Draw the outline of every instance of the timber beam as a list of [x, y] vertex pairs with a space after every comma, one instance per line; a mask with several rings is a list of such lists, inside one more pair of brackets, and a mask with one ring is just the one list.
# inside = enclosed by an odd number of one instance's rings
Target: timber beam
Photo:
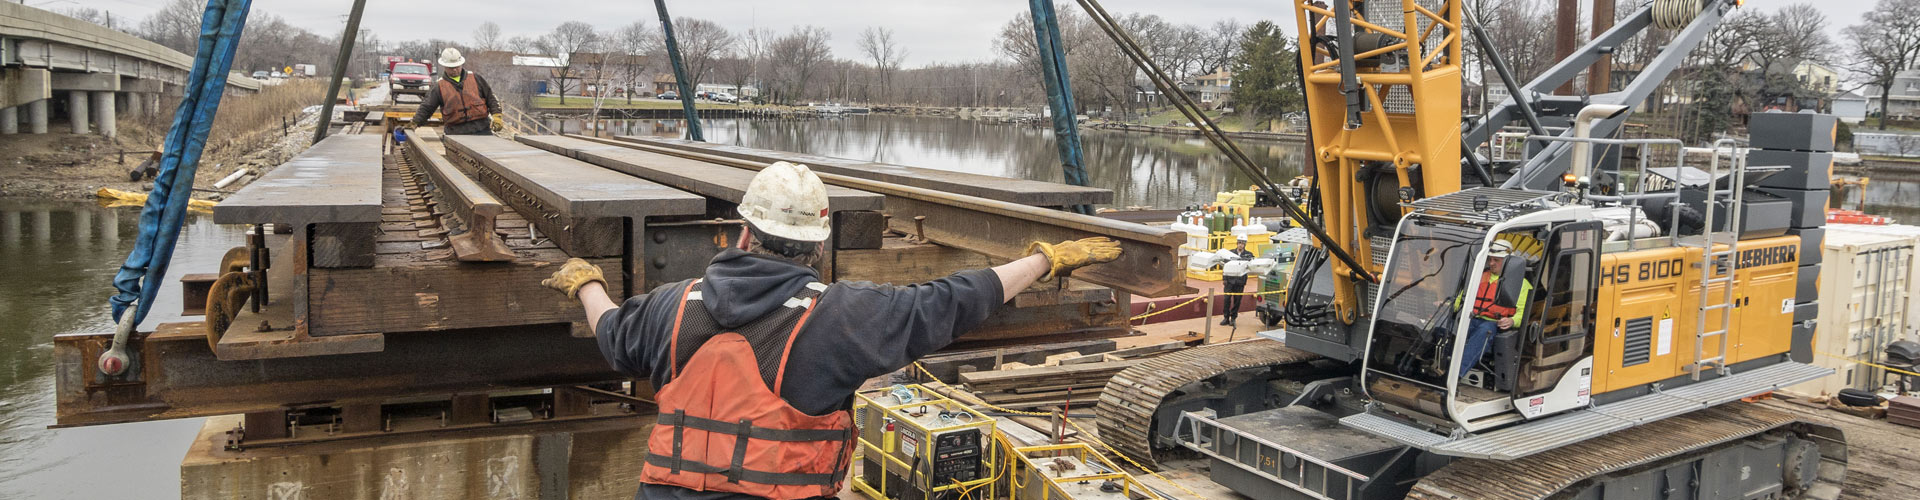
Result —
[[488, 136], [448, 136], [443, 139], [448, 154], [466, 162], [470, 174], [531, 222], [546, 237], [575, 258], [602, 257], [626, 255], [627, 218], [639, 225], [648, 216], [703, 215], [707, 210], [706, 198], [498, 137]]
[[56, 427], [278, 411], [460, 393], [616, 382], [627, 378], [609, 369], [592, 338], [572, 338], [566, 324], [477, 329], [446, 333], [388, 334], [383, 351], [322, 356], [245, 361], [220, 361], [208, 347], [202, 325], [195, 323], [164, 323], [155, 332], [137, 334], [130, 340], [131, 369], [120, 379], [99, 372], [95, 362], [111, 343], [112, 332], [58, 335], [54, 340]]
[[[933, 243], [962, 249], [1001, 259], [1017, 259], [1028, 255], [1028, 245], [1035, 241], [1055, 242], [1092, 237], [1109, 237], [1120, 243], [1123, 253], [1117, 261], [1076, 270], [1074, 278], [1148, 297], [1161, 297], [1191, 293], [1178, 256], [1178, 247], [1185, 243], [1185, 234], [1173, 230], [976, 197], [817, 171], [824, 182], [885, 195], [890, 228], [899, 233], [914, 235]], [[750, 160], [662, 146], [649, 139], [632, 139], [627, 142], [636, 149], [758, 171], [779, 159], [768, 157]]]
[[439, 152], [441, 136], [431, 129], [418, 130], [409, 140], [404, 154], [412, 161], [416, 170], [424, 173], [429, 180], [436, 204], [449, 210], [456, 223], [449, 225], [447, 239], [458, 260], [474, 262], [510, 261], [515, 259], [515, 253], [498, 234], [495, 223], [498, 217], [506, 211], [505, 205], [458, 169]]
[[635, 136], [618, 136], [616, 140], [703, 153], [724, 157], [770, 163], [777, 161], [805, 164], [816, 171], [901, 185], [947, 192], [1031, 206], [1060, 207], [1076, 205], [1113, 203], [1114, 196], [1111, 190], [1038, 181], [914, 167], [799, 153], [751, 148], [678, 139]]
[[214, 208], [214, 222], [221, 224], [288, 224], [310, 234], [311, 267], [329, 268], [368, 267], [373, 265], [374, 244], [381, 219], [383, 164], [380, 144], [386, 137], [377, 135], [336, 135], [323, 141], [252, 182]]
[[[568, 157], [705, 196], [738, 204], [755, 175], [752, 171], [634, 149], [612, 140], [587, 138], [580, 136], [520, 136], [516, 139], [522, 143]], [[851, 210], [879, 210], [884, 208], [884, 196], [839, 186], [828, 186], [829, 210], [836, 212]]]

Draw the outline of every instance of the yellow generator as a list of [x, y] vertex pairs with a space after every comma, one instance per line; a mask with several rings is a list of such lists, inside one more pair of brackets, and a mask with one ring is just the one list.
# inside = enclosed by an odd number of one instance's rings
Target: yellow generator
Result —
[[999, 463], [993, 443], [994, 420], [959, 403], [939, 395], [919, 385], [901, 385], [890, 388], [856, 393], [854, 412], [859, 438], [853, 462], [858, 468], [852, 475], [855, 490], [875, 499], [922, 500], [953, 497], [993, 498], [994, 482], [993, 465]]
[[1084, 442], [1059, 445], [1037, 446], [1016, 448], [1012, 454], [1014, 461], [1012, 473], [1013, 500], [1159, 500], [1163, 498], [1147, 488]]

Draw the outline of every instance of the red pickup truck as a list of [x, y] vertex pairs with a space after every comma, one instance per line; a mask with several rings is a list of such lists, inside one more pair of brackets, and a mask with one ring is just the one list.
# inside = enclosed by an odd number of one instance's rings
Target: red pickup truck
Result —
[[433, 68], [431, 64], [418, 62], [392, 62], [389, 68], [389, 80], [392, 93], [397, 94], [410, 94], [423, 95], [427, 93], [429, 87], [433, 82]]

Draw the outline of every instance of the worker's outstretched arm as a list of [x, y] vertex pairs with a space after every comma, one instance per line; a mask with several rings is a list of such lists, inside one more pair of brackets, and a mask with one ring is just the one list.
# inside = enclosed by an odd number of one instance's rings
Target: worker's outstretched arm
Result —
[[1004, 301], [1009, 301], [1022, 290], [1039, 280], [1065, 276], [1073, 270], [1089, 265], [1108, 262], [1116, 259], [1121, 254], [1118, 243], [1108, 238], [1096, 237], [1051, 244], [1036, 241], [1028, 247], [1029, 256], [991, 269], [1001, 281]]
[[571, 298], [579, 299], [586, 310], [587, 321], [590, 328], [597, 332], [597, 327], [601, 317], [607, 311], [619, 307], [610, 298], [604, 287], [605, 279], [599, 267], [578, 258], [571, 258], [549, 278], [540, 282], [543, 285], [565, 293]]

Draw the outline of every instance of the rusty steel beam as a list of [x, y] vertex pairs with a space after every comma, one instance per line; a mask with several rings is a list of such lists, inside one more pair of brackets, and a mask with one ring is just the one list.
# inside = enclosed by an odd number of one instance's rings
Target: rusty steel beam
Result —
[[416, 170], [425, 174], [433, 188], [432, 192], [438, 204], [449, 209], [451, 214], [459, 223], [447, 226], [447, 240], [459, 261], [488, 262], [513, 261], [517, 256], [496, 231], [495, 220], [507, 210], [500, 201], [457, 168], [433, 148], [441, 146], [440, 135], [430, 129], [421, 129], [407, 141], [406, 156], [413, 161]]
[[378, 402], [392, 399], [497, 390], [593, 384], [626, 379], [609, 368], [592, 338], [571, 338], [567, 324], [386, 335], [385, 349], [379, 352], [247, 361], [220, 361], [208, 347], [204, 332], [188, 327], [199, 323], [164, 324], [154, 333], [137, 335], [131, 342], [131, 363], [126, 378], [111, 378], [98, 371], [95, 361], [111, 341], [112, 333], [58, 335], [54, 340], [56, 427], [62, 427], [288, 410], [297, 408]]
[[[1191, 293], [1177, 253], [1186, 236], [1173, 230], [988, 199], [823, 172], [815, 172], [827, 183], [885, 195], [890, 228], [935, 243], [1007, 260], [1028, 256], [1027, 247], [1033, 241], [1052, 242], [1098, 236], [1113, 238], [1121, 244], [1123, 252], [1119, 260], [1078, 270], [1072, 277], [1147, 297], [1161, 297]], [[636, 149], [758, 171], [778, 159], [771, 158], [750, 159], [717, 155], [656, 145], [642, 139], [628, 139], [627, 145]]]

